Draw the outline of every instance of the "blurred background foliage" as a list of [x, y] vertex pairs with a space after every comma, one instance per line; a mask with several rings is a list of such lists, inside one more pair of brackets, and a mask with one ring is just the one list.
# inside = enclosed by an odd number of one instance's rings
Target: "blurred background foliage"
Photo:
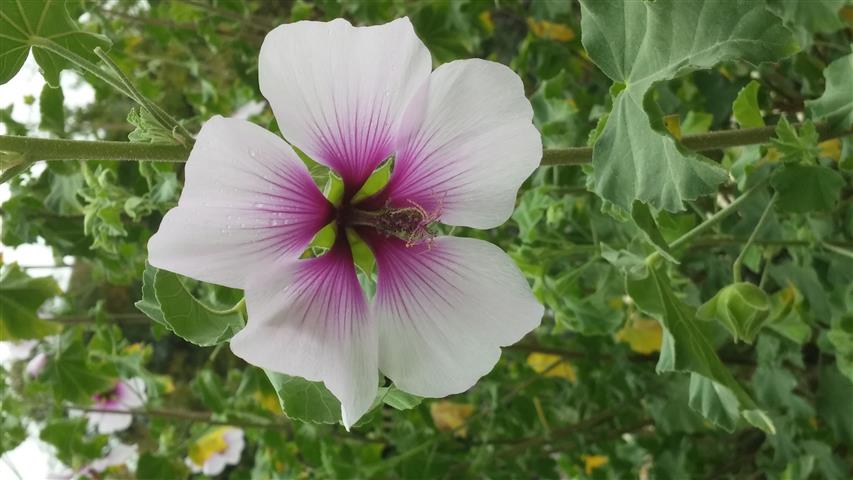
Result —
[[[819, 142], [816, 134], [788, 127], [775, 143], [709, 153], [731, 173], [717, 194], [689, 201], [683, 213], [653, 212], [653, 221], [665, 242], [672, 242], [723, 207], [790, 155], [842, 176], [838, 188], [819, 185], [771, 211], [743, 260], [745, 281], [760, 285], [769, 303], [755, 307], [746, 289], [729, 288], [731, 266], [771, 199], [769, 190], [749, 198], [740, 211], [685, 247], [667, 274], [678, 300], [695, 308], [715, 298], [710, 318], [727, 307], [740, 320], [750, 307], [764, 311], [751, 333], [713, 321], [700, 324], [723, 362], [775, 424], [775, 436], [747, 425], [724, 399], [710, 399], [683, 373], [655, 373], [664, 330], [626, 285], [621, 268], [654, 251], [644, 227], [586, 190], [588, 167], [541, 167], [523, 187], [513, 219], [494, 231], [453, 233], [487, 238], [509, 252], [529, 278], [547, 313], [541, 327], [518, 344], [505, 349], [499, 365], [469, 392], [446, 399], [422, 401], [389, 388], [380, 404], [349, 434], [337, 423], [324, 393], [300, 379], [272, 378], [239, 360], [215, 337], [203, 348], [181, 338], [197, 338], [167, 321], [152, 321], [139, 310], [160, 308], [153, 292], [142, 303], [147, 240], [181, 193], [182, 165], [121, 162], [52, 162], [10, 180], [11, 197], [2, 205], [2, 244], [8, 247], [43, 242], [72, 273], [64, 291], [51, 278], [30, 276], [26, 265], [5, 265], [0, 276], [3, 341], [39, 339], [28, 353], [2, 367], [0, 452], [11, 450], [29, 435], [39, 435], [72, 476], [99, 478], [187, 478], [186, 456], [203, 459], [221, 446], [217, 425], [240, 427], [246, 436], [237, 465], [229, 465], [217, 478], [724, 478], [845, 479], [853, 474], [853, 236], [853, 142], [850, 137]], [[66, 8], [82, 29], [111, 39], [110, 57], [140, 91], [194, 132], [212, 115], [241, 116], [277, 132], [275, 121], [257, 86], [257, 56], [265, 34], [280, 23], [345, 17], [355, 24], [377, 24], [408, 15], [438, 64], [462, 58], [484, 58], [507, 64], [523, 78], [546, 149], [582, 146], [611, 107], [611, 81], [590, 60], [581, 43], [580, 4], [566, 0], [315, 0], [114, 0], [105, 2], [71, 0]], [[672, 131], [686, 134], [805, 119], [805, 102], [819, 97], [826, 87], [825, 67], [851, 52], [853, 9], [847, 1], [771, 1], [768, 6], [794, 31], [802, 50], [786, 59], [756, 67], [736, 60], [653, 85], [651, 94]], [[63, 91], [46, 86], [39, 99], [40, 125], [15, 122], [8, 107], [0, 110], [7, 134], [64, 138], [154, 142], [174, 140], [124, 95], [85, 72], [96, 101], [79, 109], [63, 106]], [[108, 434], [91, 431], [71, 407], [91, 409], [94, 395], [112, 388], [117, 379], [143, 378], [147, 400], [128, 429]], [[220, 310], [241, 299], [241, 292], [175, 279], [188, 299]], [[137, 446], [131, 461], [91, 465], [117, 449], [118, 442]], [[34, 375], [27, 371], [39, 355], [44, 367]], [[830, 198], [802, 207], [826, 188]], [[152, 289], [156, 272], [148, 271], [145, 280]]]

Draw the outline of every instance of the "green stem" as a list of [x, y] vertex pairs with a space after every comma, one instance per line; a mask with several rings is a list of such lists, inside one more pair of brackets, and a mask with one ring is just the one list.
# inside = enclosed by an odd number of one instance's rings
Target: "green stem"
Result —
[[839, 255], [844, 256], [848, 258], [853, 259], [853, 251], [848, 250], [839, 246], [831, 244], [827, 242], [821, 242], [821, 246], [827, 250], [828, 250]]
[[[737, 211], [741, 205], [756, 193], [763, 190], [769, 181], [769, 177], [757, 183], [728, 205], [680, 237], [670, 244], [670, 248], [674, 250], [690, 242], [695, 238], [709, 229], [713, 227], [729, 216]], [[654, 252], [646, 258], [646, 264], [652, 264], [660, 258], [659, 252]]]
[[34, 37], [30, 39], [32, 46], [42, 48], [62, 57], [78, 66], [86, 72], [98, 78], [115, 89], [128, 97], [133, 98], [130, 92], [116, 79], [110, 76], [95, 64], [49, 39], [41, 37]]
[[168, 418], [196, 422], [200, 422], [215, 425], [221, 425], [234, 426], [246, 428], [255, 428], [272, 429], [289, 431], [292, 426], [288, 423], [266, 422], [259, 422], [233, 419], [227, 420], [222, 420], [214, 419], [212, 413], [208, 412], [151, 408], [130, 409], [122, 410], [114, 410], [88, 406], [76, 405], [66, 407], [70, 410], [74, 410], [92, 413], [119, 413], [140, 416]]
[[[702, 134], [684, 135], [679, 142], [692, 151], [703, 151], [718, 150], [733, 147], [768, 143], [775, 135], [776, 126], [766, 126], [764, 127], [715, 131]], [[572, 148], [547, 150], [543, 152], [543, 157], [540, 165], [544, 166], [553, 165], [577, 165], [590, 163], [593, 155], [593, 147], [576, 147]], [[842, 137], [853, 133], [853, 129], [842, 131], [833, 130], [829, 124], [820, 124], [816, 127], [822, 141], [823, 140]], [[793, 124], [795, 128], [803, 124]]]
[[190, 150], [186, 147], [181, 145], [154, 144], [106, 141], [92, 141], [36, 138], [28, 137], [0, 135], [0, 152], [13, 152], [23, 154], [25, 162], [63, 160], [79, 160], [92, 161], [107, 160], [130, 161], [180, 162], [185, 162]]
[[738, 256], [733, 263], [733, 279], [736, 284], [742, 282], [741, 267], [748, 250], [755, 240], [757, 236], [769, 217], [769, 214], [778, 197], [778, 191], [771, 198], [748, 239]]
[[129, 93], [131, 98], [148, 111], [163, 128], [174, 133], [176, 129], [180, 130], [182, 135], [188, 139], [192, 139], [192, 135], [170, 115], [161, 108], [146, 97], [138, 90], [124, 73], [100, 47], [96, 47], [95, 52], [114, 74]]
[[[35, 147], [38, 142], [38, 149], [22, 148], [24, 137], [6, 136], [0, 135], [0, 151], [24, 154], [29, 161], [72, 160], [120, 160], [186, 162], [190, 149], [183, 146], [159, 145], [151, 145], [123, 142], [106, 142], [47, 139], [25, 139], [34, 141], [26, 147]], [[705, 150], [726, 148], [731, 146], [766, 143], [772, 136], [775, 127], [760, 127], [762, 128], [712, 132], [706, 134], [683, 137], [682, 142], [689, 146], [696, 146], [698, 150]], [[577, 165], [589, 163], [592, 157], [592, 148], [588, 147], [550, 150], [544, 150], [540, 166], [559, 165]], [[80, 65], [134, 100], [136, 99], [122, 84], [83, 58], [79, 58]], [[827, 125], [819, 125], [822, 139], [835, 138], [849, 134], [853, 131], [831, 132]], [[104, 151], [109, 151], [110, 156], [104, 158]], [[51, 147], [50, 143], [55, 143], [56, 147]], [[67, 52], [71, 56], [76, 56], [71, 52]], [[50, 155], [42, 156], [47, 151]], [[98, 147], [103, 142], [104, 147]]]

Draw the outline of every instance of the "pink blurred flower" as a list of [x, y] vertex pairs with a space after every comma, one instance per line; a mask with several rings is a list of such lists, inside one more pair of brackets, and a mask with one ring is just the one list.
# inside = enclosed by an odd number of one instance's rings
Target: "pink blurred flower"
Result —
[[41, 375], [48, 362], [49, 358], [47, 354], [43, 352], [40, 352], [30, 360], [27, 364], [25, 368], [25, 373], [28, 377], [32, 378], [36, 378]]
[[107, 434], [127, 429], [133, 421], [133, 414], [124, 412], [143, 407], [147, 399], [144, 381], [139, 377], [123, 380], [119, 380], [112, 389], [93, 396], [93, 407], [99, 411], [86, 412], [90, 428], [96, 429], [99, 433]]
[[[323, 196], [300, 158], [286, 141], [262, 128], [240, 120], [213, 117], [202, 127], [186, 167], [186, 183], [178, 205], [168, 213], [149, 245], [150, 264], [205, 281], [246, 290], [248, 325], [232, 339], [231, 351], [254, 365], [324, 383], [342, 403], [342, 418], [347, 429], [368, 410], [377, 392], [380, 370], [401, 389], [420, 396], [440, 397], [465, 391], [495, 366], [502, 346], [512, 344], [538, 325], [543, 311], [514, 262], [496, 246], [481, 240], [435, 235], [436, 223], [489, 229], [506, 222], [513, 209], [518, 188], [537, 166], [542, 152], [540, 135], [531, 122], [533, 113], [519, 77], [504, 65], [477, 59], [454, 61], [431, 71], [431, 56], [406, 17], [381, 26], [354, 27], [344, 20], [293, 23], [275, 28], [264, 40], [259, 59], [259, 83], [287, 140], [318, 162], [334, 170], [344, 183], [342, 199], [333, 204]], [[377, 259], [376, 296], [370, 301], [359, 284], [350, 244], [355, 235], [365, 242]], [[393, 171], [386, 187], [366, 199], [356, 195], [375, 168], [393, 157]], [[314, 258], [300, 259], [316, 233], [330, 222], [338, 229], [335, 243], [325, 254]]]

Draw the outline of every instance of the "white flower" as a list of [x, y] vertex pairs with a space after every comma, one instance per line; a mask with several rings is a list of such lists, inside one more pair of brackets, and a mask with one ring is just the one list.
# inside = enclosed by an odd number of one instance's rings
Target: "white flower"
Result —
[[[115, 467], [125, 465], [138, 455], [138, 445], [128, 445], [117, 441], [111, 448], [107, 455], [99, 459], [93, 461], [87, 466], [82, 469], [80, 473], [83, 474], [101, 473], [111, 467]], [[96, 479], [101, 477], [93, 475]]]
[[[435, 223], [486, 229], [501, 225], [512, 213], [518, 188], [540, 163], [542, 146], [520, 78], [505, 65], [477, 59], [454, 61], [431, 71], [431, 56], [406, 17], [381, 26], [354, 27], [341, 18], [328, 23], [306, 21], [280, 26], [268, 34], [260, 51], [259, 87], [270, 104], [285, 138], [312, 158], [334, 170], [344, 182], [342, 199], [332, 204], [322, 194], [290, 145], [275, 135], [245, 121], [215, 117], [204, 124], [186, 164], [186, 182], [178, 206], [168, 212], [148, 246], [151, 265], [210, 282], [245, 290], [249, 324], [231, 340], [232, 351], [253, 365], [321, 382], [341, 401], [343, 424], [348, 428], [366, 412], [377, 394], [380, 370], [402, 390], [421, 396], [441, 397], [467, 390], [494, 367], [502, 350], [539, 325], [543, 311], [514, 262], [496, 246], [482, 240], [435, 235]], [[376, 297], [369, 299], [358, 282], [349, 237], [357, 236], [369, 246], [377, 262]], [[356, 194], [382, 161], [393, 157], [393, 172], [383, 190], [364, 199]], [[324, 255], [299, 259], [317, 232], [330, 222], [338, 229], [335, 243]]]
[[230, 426], [216, 428], [208, 432], [198, 439], [189, 449], [189, 454], [184, 461], [189, 466], [193, 473], [202, 473], [209, 476], [219, 475], [227, 465], [238, 465], [245, 444], [243, 430]]

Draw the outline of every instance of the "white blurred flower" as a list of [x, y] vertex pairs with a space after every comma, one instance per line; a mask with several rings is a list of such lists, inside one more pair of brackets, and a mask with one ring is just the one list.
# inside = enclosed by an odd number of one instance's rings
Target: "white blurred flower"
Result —
[[12, 362], [29, 358], [32, 351], [39, 342], [36, 340], [23, 340], [21, 341], [8, 341], [0, 342], [6, 351], [6, 357], [8, 361]]
[[219, 475], [227, 465], [238, 465], [245, 443], [243, 431], [239, 428], [227, 426], [214, 429], [208, 432], [197, 440], [189, 449], [189, 454], [185, 461], [193, 473], [202, 473], [209, 476]]
[[111, 447], [111, 449], [107, 455], [99, 459], [93, 461], [79, 472], [80, 474], [93, 476], [95, 478], [101, 478], [101, 476], [91, 474], [98, 474], [110, 468], [125, 465], [138, 455], [138, 445], [129, 445], [119, 442]]

